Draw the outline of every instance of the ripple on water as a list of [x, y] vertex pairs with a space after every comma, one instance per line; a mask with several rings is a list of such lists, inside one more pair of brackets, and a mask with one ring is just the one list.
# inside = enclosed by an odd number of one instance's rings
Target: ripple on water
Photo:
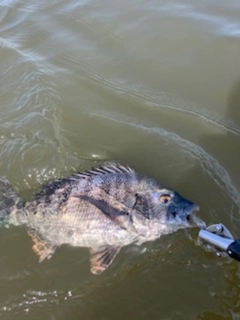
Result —
[[[71, 155], [71, 149], [67, 140], [64, 136], [61, 127], [62, 119], [60, 105], [61, 99], [56, 85], [51, 67], [46, 63], [37, 54], [19, 49], [13, 42], [6, 40], [3, 48], [1, 52], [4, 57], [0, 70], [4, 76], [4, 81], [1, 88], [3, 92], [5, 104], [2, 106], [0, 124], [0, 155], [2, 167], [10, 169], [14, 167], [16, 162], [22, 162], [21, 170], [24, 176], [26, 176], [25, 172], [38, 167], [38, 163], [45, 163], [48, 170], [54, 163], [63, 168], [69, 163], [68, 169], [77, 164], [77, 160], [74, 154]], [[49, 158], [50, 154], [52, 158], [52, 165], [49, 166]], [[14, 60], [14, 67], [11, 66]]]
[[146, 131], [150, 133], [159, 135], [163, 139], [167, 141], [165, 142], [171, 141], [175, 143], [180, 146], [182, 150], [190, 156], [190, 157], [195, 159], [202, 168], [215, 182], [219, 187], [223, 189], [234, 202], [240, 208], [240, 197], [239, 193], [237, 189], [234, 185], [228, 173], [224, 167], [213, 157], [207, 153], [204, 149], [190, 141], [182, 138], [175, 133], [169, 132], [163, 129], [145, 126], [144, 123], [139, 123], [134, 119], [130, 117], [124, 117], [120, 114], [114, 113], [116, 114], [110, 113], [106, 114], [99, 112], [92, 112], [92, 116], [93, 115], [104, 118], [111, 121], [122, 124], [131, 126], [137, 128], [138, 130], [142, 130]]
[[173, 95], [166, 92], [159, 93], [159, 95], [154, 94], [141, 84], [134, 83], [130, 83], [119, 78], [107, 78], [100, 74], [94, 73], [90, 71], [88, 74], [89, 78], [100, 86], [118, 94], [123, 94], [126, 96], [132, 97], [135, 99], [140, 99], [141, 103], [145, 103], [146, 106], [168, 109], [191, 114], [206, 121], [206, 122], [211, 123], [215, 126], [225, 129], [226, 131], [235, 135], [240, 136], [240, 128], [238, 124], [232, 118], [228, 117], [223, 117], [222, 115], [212, 111], [208, 108], [202, 107], [191, 101], [189, 102], [178, 97], [174, 97]]
[[[231, 118], [210, 110], [209, 106], [201, 106], [191, 101], [182, 100], [178, 97], [173, 97], [172, 93], [162, 92], [157, 94], [142, 84], [128, 79], [120, 73], [119, 67], [117, 76], [107, 76], [105, 72], [105, 66], [107, 70], [111, 64], [115, 67], [121, 59], [128, 58], [135, 60], [134, 51], [132, 55], [132, 47], [128, 44], [131, 40], [130, 36], [136, 33], [136, 45], [139, 45], [138, 41], [142, 27], [146, 32], [148, 23], [152, 17], [159, 20], [159, 13], [178, 18], [191, 19], [193, 24], [197, 24], [200, 20], [202, 29], [205, 20], [214, 24], [214, 28], [206, 27], [208, 32], [218, 32], [218, 28], [229, 27], [238, 30], [239, 22], [229, 17], [222, 18], [221, 13], [215, 14], [209, 9], [208, 13], [203, 11], [204, 6], [200, 5], [182, 4], [175, 3], [158, 5], [157, 1], [153, 1], [142, 5], [134, 14], [135, 4], [131, 3], [128, 9], [131, 14], [131, 22], [126, 12], [121, 4], [114, 6], [110, 6], [106, 12], [104, 5], [100, 3], [95, 4], [95, 10], [91, 10], [91, 3], [71, 4], [61, 3], [57, 9], [61, 14], [55, 20], [58, 31], [55, 41], [54, 46], [61, 63], [71, 66], [72, 64], [76, 65], [81, 74], [79, 77], [93, 81], [98, 85], [108, 89], [109, 91], [142, 100], [148, 106], [176, 110], [185, 113], [190, 113], [225, 130], [238, 136], [240, 135], [240, 129], [238, 124]], [[74, 27], [70, 22], [67, 15], [70, 14], [74, 17]], [[106, 64], [106, 58], [109, 54], [109, 59]], [[126, 41], [121, 41], [123, 37]], [[112, 59], [114, 53], [115, 60]], [[122, 22], [126, 20], [126, 24]], [[97, 56], [94, 52], [98, 52]], [[96, 30], [96, 25], [99, 26]]]

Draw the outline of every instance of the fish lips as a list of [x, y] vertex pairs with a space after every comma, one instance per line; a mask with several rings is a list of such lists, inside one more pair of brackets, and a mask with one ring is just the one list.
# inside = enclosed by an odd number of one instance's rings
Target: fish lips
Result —
[[172, 223], [181, 224], [188, 226], [196, 226], [201, 228], [205, 228], [206, 226], [205, 222], [194, 214], [201, 209], [200, 208], [200, 207], [194, 203], [191, 202], [187, 200], [182, 206], [170, 206], [168, 212], [168, 216], [170, 219]]

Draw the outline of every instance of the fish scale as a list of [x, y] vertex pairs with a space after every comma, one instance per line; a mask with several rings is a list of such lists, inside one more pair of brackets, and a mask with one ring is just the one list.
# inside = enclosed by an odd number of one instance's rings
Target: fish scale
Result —
[[26, 224], [28, 232], [34, 243], [33, 250], [39, 257], [40, 262], [52, 256], [57, 248], [64, 244], [81, 247], [88, 247], [90, 251], [90, 261], [92, 274], [100, 274], [110, 265], [122, 247], [134, 243], [139, 245], [147, 241], [152, 241], [164, 234], [171, 233], [181, 228], [192, 227], [192, 221], [201, 221], [192, 219], [193, 212], [199, 208], [192, 202], [182, 197], [175, 191], [146, 176], [137, 173], [131, 168], [117, 164], [97, 168], [46, 184], [31, 202], [24, 202], [14, 190], [6, 179], [0, 179], [0, 217], [3, 223], [15, 225]]

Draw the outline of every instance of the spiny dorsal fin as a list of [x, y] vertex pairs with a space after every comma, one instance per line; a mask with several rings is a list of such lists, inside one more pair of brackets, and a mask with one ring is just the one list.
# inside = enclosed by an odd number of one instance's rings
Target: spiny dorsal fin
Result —
[[119, 164], [113, 164], [111, 165], [101, 166], [98, 168], [94, 168], [85, 172], [74, 175], [75, 179], [77, 177], [81, 177], [85, 178], [97, 175], [103, 175], [111, 173], [134, 173], [134, 170], [127, 166], [126, 167]]
[[90, 257], [91, 271], [93, 274], [100, 275], [103, 271], [107, 269], [108, 267], [112, 262], [122, 247], [106, 246], [105, 247], [101, 247], [96, 249], [91, 248], [90, 251]]

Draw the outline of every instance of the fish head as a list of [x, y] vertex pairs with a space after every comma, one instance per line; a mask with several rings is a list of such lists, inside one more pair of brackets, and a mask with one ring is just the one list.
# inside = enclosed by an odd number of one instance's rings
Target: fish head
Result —
[[199, 206], [189, 200], [185, 198], [175, 191], [164, 187], [162, 187], [149, 193], [148, 202], [150, 208], [151, 214], [152, 219], [162, 224], [171, 225], [181, 228], [186, 227], [199, 226], [197, 227], [204, 228], [206, 224], [199, 218], [194, 214], [199, 210]]

